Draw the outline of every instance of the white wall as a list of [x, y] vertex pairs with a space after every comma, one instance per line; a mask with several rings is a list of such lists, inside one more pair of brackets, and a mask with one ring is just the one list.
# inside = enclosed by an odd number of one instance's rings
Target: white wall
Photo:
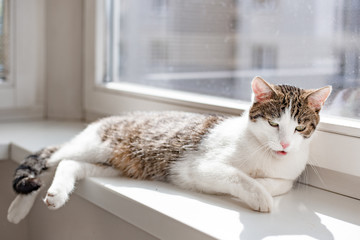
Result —
[[46, 90], [45, 94], [46, 98], [45, 103], [47, 118], [66, 119], [80, 119], [83, 117], [82, 96], [82, 60], [83, 44], [82, 40], [83, 32], [83, 0], [47, 0], [46, 3], [46, 64]]
[[11, 161], [0, 160], [0, 220], [0, 240], [28, 240], [27, 234], [28, 232], [28, 219], [16, 225], [8, 222], [6, 217], [8, 208], [11, 202], [15, 197], [15, 195], [12, 189], [11, 182], [14, 170], [18, 165]]
[[156, 238], [110, 213], [103, 210], [91, 203], [74, 194], [71, 197], [69, 202], [61, 209], [54, 211], [48, 210], [44, 204], [38, 199], [28, 219], [29, 223], [28, 235], [30, 240], [73, 240], [71, 239], [82, 240], [102, 239], [111, 240], [119, 240], [123, 239], [130, 240], [132, 239], [137, 240], [152, 240]]
[[156, 238], [140, 229], [128, 223], [112, 214], [73, 194], [70, 201], [61, 209], [54, 211], [48, 210], [41, 200], [43, 193], [38, 197], [33, 208], [30, 213], [30, 215], [17, 225], [7, 222], [6, 217], [8, 208], [11, 202], [15, 197], [11, 187], [11, 183], [14, 170], [18, 165], [10, 161], [0, 161], [0, 190], [1, 194], [0, 201], [0, 240], [7, 240], [73, 240], [71, 239], [81, 240], [104, 239], [109, 240], [134, 239], [139, 240], [143, 239], [152, 240]]

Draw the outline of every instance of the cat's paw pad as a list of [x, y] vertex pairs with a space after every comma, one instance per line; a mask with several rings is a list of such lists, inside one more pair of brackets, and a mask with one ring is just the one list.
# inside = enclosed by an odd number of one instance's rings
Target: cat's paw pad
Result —
[[256, 211], [263, 212], [271, 212], [273, 209], [273, 204], [274, 206], [273, 199], [273, 198], [268, 192], [264, 191], [258, 191], [254, 193], [253, 192], [251, 199], [248, 203], [251, 208]]
[[58, 191], [51, 191], [49, 190], [46, 195], [46, 196], [43, 200], [45, 204], [46, 204], [48, 208], [53, 210], [57, 209], [61, 207], [65, 204], [68, 199], [68, 195], [66, 192], [57, 190]]

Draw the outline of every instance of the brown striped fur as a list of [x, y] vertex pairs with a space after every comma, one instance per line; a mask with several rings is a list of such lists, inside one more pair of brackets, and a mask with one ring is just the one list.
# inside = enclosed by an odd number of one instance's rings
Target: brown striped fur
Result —
[[191, 113], [171, 112], [165, 113], [137, 113], [120, 117], [109, 118], [103, 125], [101, 135], [102, 141], [110, 141], [110, 145], [112, 149], [112, 154], [107, 162], [115, 168], [120, 170], [124, 176], [140, 179], [159, 180], [164, 180], [168, 176], [171, 163], [176, 160], [182, 157], [184, 153], [190, 150], [196, 150], [199, 145], [210, 129], [223, 120], [224, 117], [213, 115], [204, 115]]
[[37, 152], [26, 157], [19, 166], [16, 170], [13, 181], [13, 188], [16, 193], [23, 194], [27, 194], [38, 189], [42, 186], [42, 181], [37, 177], [44, 171], [48, 169], [46, 165], [48, 160], [61, 146], [51, 146], [43, 149]]
[[298, 88], [293, 86], [283, 85], [271, 85], [273, 91], [271, 97], [267, 100], [254, 103], [250, 110], [249, 115], [251, 121], [255, 121], [259, 118], [262, 118], [268, 121], [278, 118], [285, 112], [285, 109], [289, 108], [291, 111], [291, 116], [301, 125], [306, 126], [305, 130], [299, 133], [305, 138], [309, 138], [315, 130], [317, 125], [320, 120], [319, 113], [320, 109], [315, 109], [308, 105], [308, 97], [312, 92], [312, 90], [306, 90]]

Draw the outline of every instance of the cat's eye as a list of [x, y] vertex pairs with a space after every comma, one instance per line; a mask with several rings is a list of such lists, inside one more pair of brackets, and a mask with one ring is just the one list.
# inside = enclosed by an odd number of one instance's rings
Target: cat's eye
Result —
[[299, 132], [304, 131], [306, 128], [306, 126], [300, 125], [296, 127], [295, 130]]
[[269, 125], [273, 127], [277, 127], [280, 125], [277, 123], [269, 120], [268, 123], [271, 124]]

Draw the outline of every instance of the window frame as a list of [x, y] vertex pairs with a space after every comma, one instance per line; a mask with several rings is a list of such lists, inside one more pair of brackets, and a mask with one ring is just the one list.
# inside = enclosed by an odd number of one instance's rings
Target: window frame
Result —
[[44, 116], [44, 103], [45, 67], [45, 0], [11, 0], [9, 3], [10, 14], [9, 25], [9, 41], [8, 58], [9, 73], [5, 82], [0, 84], [0, 120], [4, 120], [28, 118], [40, 118]]
[[[100, 32], [102, 23], [101, 19], [102, 9], [101, 1], [97, 0], [87, 0], [85, 3], [84, 22], [85, 24], [84, 37], [84, 106], [85, 115], [89, 120], [99, 116], [113, 115], [131, 111], [145, 111], [150, 109], [154, 111], [171, 110], [203, 112], [213, 112], [225, 114], [238, 115], [244, 112], [251, 104], [247, 102], [217, 97], [207, 96], [191, 93], [145, 86], [128, 83], [103, 83], [103, 69], [104, 65], [101, 56], [104, 56], [103, 47], [103, 41]], [[322, 174], [321, 178], [331, 178], [336, 176], [330, 173], [334, 172], [346, 175], [342, 181], [340, 178], [338, 186], [318, 186], [335, 192], [342, 193], [342, 188], [348, 185], [348, 176], [356, 178], [360, 178], [360, 166], [357, 161], [360, 142], [360, 121], [337, 117], [322, 116], [316, 135], [314, 138], [311, 150], [311, 154], [316, 156], [317, 160], [312, 165], [320, 169], [329, 170], [329, 172]], [[304, 181], [311, 185], [317, 186], [310, 178]], [[358, 195], [353, 195], [349, 194], [353, 197], [358, 197]]]

